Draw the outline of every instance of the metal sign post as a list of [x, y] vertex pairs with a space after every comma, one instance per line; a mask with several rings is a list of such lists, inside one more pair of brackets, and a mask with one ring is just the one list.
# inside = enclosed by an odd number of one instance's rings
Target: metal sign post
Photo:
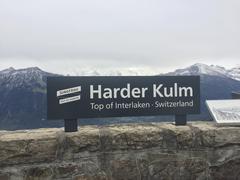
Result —
[[74, 132], [78, 131], [78, 120], [76, 119], [64, 119], [64, 126], [65, 132]]
[[232, 99], [240, 99], [240, 92], [232, 92]]
[[177, 115], [175, 115], [175, 124], [176, 126], [181, 125], [186, 125], [187, 123], [187, 115], [185, 114], [180, 114], [182, 115], [179, 114]]

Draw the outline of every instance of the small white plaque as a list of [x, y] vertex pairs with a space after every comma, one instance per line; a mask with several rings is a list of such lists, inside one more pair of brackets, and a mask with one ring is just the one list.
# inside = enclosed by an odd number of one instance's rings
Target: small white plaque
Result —
[[81, 90], [81, 86], [76, 86], [78, 87], [74, 87], [66, 89], [58, 90], [57, 93], [57, 97], [65, 95], [72, 94], [78, 92], [82, 91]]
[[76, 96], [75, 96], [67, 98], [61, 99], [59, 100], [59, 104], [64, 104], [76, 101], [80, 100], [80, 95]]
[[240, 125], [240, 100], [236, 99], [232, 99], [234, 100], [207, 100], [206, 103], [210, 113], [213, 118], [218, 124], [235, 125]]

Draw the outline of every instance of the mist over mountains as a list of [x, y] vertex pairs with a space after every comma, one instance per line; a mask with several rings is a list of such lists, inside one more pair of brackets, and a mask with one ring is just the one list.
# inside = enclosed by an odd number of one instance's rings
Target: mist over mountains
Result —
[[197, 63], [189, 67], [182, 69], [178, 69], [173, 72], [167, 73], [165, 74], [168, 75], [201, 75], [218, 76], [240, 81], [240, 66], [235, 67], [231, 69], [227, 69], [223, 67], [215, 65], [211, 65], [209, 66], [205, 64]]
[[[49, 127], [61, 126], [63, 125], [62, 121], [46, 121], [46, 76], [59, 76], [61, 75], [46, 72], [36, 67], [30, 67], [32, 68], [18, 69], [10, 68], [0, 71], [0, 129], [7, 129], [11, 130], [32, 128]], [[199, 64], [199, 63], [188, 67], [164, 74], [155, 74], [158, 75], [201, 75], [201, 114], [197, 115], [191, 115], [190, 120], [211, 120], [210, 116], [207, 111], [205, 104], [205, 99], [227, 99], [231, 98], [231, 91], [240, 91], [240, 67], [236, 67], [231, 69], [226, 69], [223, 67], [211, 65]], [[152, 117], [148, 117], [114, 118], [81, 120], [81, 123], [86, 124], [103, 124], [108, 123], [129, 122], [156, 121], [171, 120], [173, 117], [156, 116]], [[83, 71], [78, 73], [77, 75], [94, 75], [92, 76], [100, 75], [141, 75], [137, 68], [124, 72], [118, 71], [105, 72], [104, 74], [95, 70], [91, 71]]]

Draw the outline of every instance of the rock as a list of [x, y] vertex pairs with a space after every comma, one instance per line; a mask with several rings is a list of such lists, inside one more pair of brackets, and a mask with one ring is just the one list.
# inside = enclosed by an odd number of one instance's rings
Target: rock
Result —
[[120, 180], [144, 179], [149, 180], [174, 179], [179, 180], [196, 179], [200, 180], [209, 179], [237, 179], [240, 175], [240, 127], [216, 127], [214, 123], [200, 122], [192, 122], [185, 126], [175, 126], [170, 123], [123, 124], [121, 125], [97, 126], [85, 126], [79, 127], [79, 132], [69, 133], [65, 133], [62, 128], [13, 131], [0, 131], [0, 180], [42, 180], [60, 179], [90, 180], [96, 179], [105, 180], [109, 179]]

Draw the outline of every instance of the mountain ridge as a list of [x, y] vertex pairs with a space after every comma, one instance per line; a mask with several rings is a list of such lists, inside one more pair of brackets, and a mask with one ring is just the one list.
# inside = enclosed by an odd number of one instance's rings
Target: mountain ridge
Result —
[[[217, 65], [209, 65], [201, 63], [195, 63], [195, 64], [188, 66], [184, 68], [180, 68], [170, 72], [158, 74], [159, 75], [203, 75], [203, 74], [215, 76], [219, 76], [226, 77], [240, 81], [240, 66], [237, 66], [230, 69], [225, 69], [227, 68]], [[114, 75], [118, 76], [129, 75], [140, 75], [139, 70], [143, 68], [129, 68], [124, 70], [118, 69], [109, 69], [109, 71], [105, 71], [104, 73], [95, 69], [93, 69], [86, 71], [80, 71], [73, 76], [98, 76], [105, 75], [109, 76]], [[43, 70], [38, 67], [32, 67], [16, 69], [12, 67], [7, 68], [0, 71], [0, 76], [4, 74], [17, 74], [15, 75], [22, 73], [37, 73], [41, 75], [41, 73], [46, 76], [47, 75], [62, 75], [49, 72]]]
[[215, 65], [208, 65], [200, 63], [195, 63], [197, 64], [194, 64], [185, 68], [180, 69], [176, 69], [176, 70], [172, 72], [166, 73], [166, 75], [203, 75], [220, 76], [229, 78], [240, 81], [240, 67], [237, 67], [239, 66], [229, 69], [227, 69], [221, 66]]
[[[10, 68], [0, 71], [0, 129], [7, 129], [9, 130], [48, 127], [58, 127], [63, 125], [61, 121], [46, 121], [46, 82], [47, 76], [60, 76], [62, 75], [46, 72], [37, 67], [25, 68], [16, 70], [16, 69], [10, 67]], [[169, 75], [173, 76], [180, 75], [200, 75], [201, 79], [201, 114], [197, 115], [190, 115], [190, 118], [194, 120], [207, 120], [211, 119], [204, 102], [207, 99], [227, 99], [231, 98], [231, 91], [240, 91], [240, 82], [237, 77], [239, 76], [237, 66], [234, 70], [235, 76], [230, 75], [233, 71], [225, 69], [224, 67], [216, 66], [210, 66], [198, 63], [185, 68], [176, 70], [162, 75]], [[87, 121], [83, 120], [82, 123], [87, 124], [104, 124], [124, 122], [138, 122], [172, 120], [172, 117], [156, 116], [144, 118], [137, 117], [128, 118], [130, 117], [122, 118], [103, 119], [99, 120], [89, 119]]]

